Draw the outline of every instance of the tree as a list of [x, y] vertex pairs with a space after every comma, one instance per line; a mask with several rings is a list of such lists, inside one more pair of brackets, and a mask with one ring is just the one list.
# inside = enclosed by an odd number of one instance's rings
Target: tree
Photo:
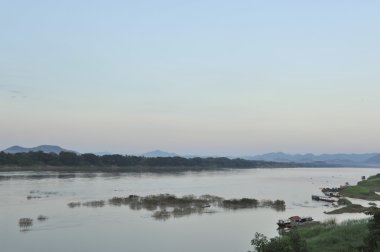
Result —
[[295, 230], [294, 230], [284, 236], [272, 238], [269, 241], [268, 238], [262, 234], [258, 233], [255, 234], [255, 238], [251, 240], [251, 243], [255, 248], [257, 252], [307, 252], [306, 241], [301, 239], [299, 233]]
[[99, 165], [101, 164], [101, 160], [97, 155], [90, 153], [85, 153], [87, 154], [82, 154], [80, 157], [82, 161], [85, 165]]
[[60, 162], [64, 165], [77, 165], [79, 160], [77, 154], [73, 152], [60, 152], [59, 154], [59, 158]]
[[256, 232], [255, 234], [255, 238], [251, 240], [251, 246], [252, 244], [255, 248], [257, 252], [263, 252], [265, 251], [265, 247], [267, 246], [269, 242], [267, 238], [267, 237], [260, 233]]
[[380, 209], [375, 207], [374, 207], [365, 213], [368, 215], [372, 215], [373, 217], [368, 223], [369, 234], [368, 235], [365, 240], [365, 242], [367, 246], [367, 251], [371, 252], [380, 251]]

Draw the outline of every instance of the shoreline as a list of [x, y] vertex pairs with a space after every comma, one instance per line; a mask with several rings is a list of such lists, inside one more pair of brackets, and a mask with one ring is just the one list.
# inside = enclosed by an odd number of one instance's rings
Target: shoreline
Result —
[[342, 167], [338, 166], [308, 166], [303, 164], [299, 165], [291, 164], [288, 166], [282, 164], [278, 166], [268, 166], [246, 167], [216, 167], [211, 166], [207, 167], [203, 166], [123, 166], [54, 166], [7, 166], [0, 166], [0, 172], [54, 172], [93, 173], [119, 173], [176, 173], [198, 171], [223, 171], [240, 170], [263, 169], [268, 169], [309, 168], [328, 169], [332, 168], [353, 169], [380, 169], [380, 167], [352, 167], [346, 166]]

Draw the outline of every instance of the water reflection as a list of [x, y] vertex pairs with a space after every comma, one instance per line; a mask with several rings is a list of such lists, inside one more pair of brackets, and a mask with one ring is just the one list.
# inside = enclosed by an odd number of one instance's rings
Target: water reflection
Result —
[[99, 207], [103, 207], [105, 205], [105, 201], [104, 200], [101, 200], [97, 201], [91, 201], [82, 203], [83, 206], [96, 208]]
[[[93, 174], [75, 173], [75, 179], [66, 179], [63, 175], [58, 179], [58, 172], [0, 172], [0, 215], [1, 251], [49, 252], [54, 244], [54, 252], [79, 251], [91, 251], [96, 252], [112, 250], [116, 252], [127, 251], [157, 251], [174, 252], [180, 247], [182, 252], [205, 251], [229, 252], [234, 251], [246, 251], [251, 249], [249, 241], [257, 231], [269, 237], [277, 236], [277, 221], [294, 215], [311, 216], [316, 220], [321, 221], [331, 217], [322, 212], [334, 209], [319, 202], [311, 201], [311, 195], [320, 193], [322, 187], [336, 187], [345, 183], [356, 184], [362, 175], [369, 176], [380, 172], [376, 169], [349, 169], [337, 168], [323, 169], [305, 168], [303, 169], [261, 169], [209, 172], [190, 172], [179, 174], [166, 174], [132, 173], [109, 174], [97, 173]], [[253, 198], [260, 199], [281, 199], [286, 201], [286, 210], [278, 212], [268, 208], [254, 208], [238, 209], [213, 206], [203, 208], [200, 218], [196, 209], [164, 207], [158, 205], [133, 203], [126, 205], [111, 205], [108, 200], [115, 196], [124, 199], [130, 194], [143, 196], [170, 193], [178, 197], [190, 194], [200, 195], [207, 194], [221, 196], [225, 199]], [[20, 233], [19, 220], [23, 217], [32, 217], [34, 223], [25, 230], [37, 231]], [[334, 216], [338, 222], [348, 219], [367, 218], [365, 214], [342, 214]], [[102, 208], [93, 208], [81, 205], [92, 200], [104, 200], [105, 204]], [[44, 194], [30, 193], [34, 190], [42, 192], [59, 192], [46, 198]], [[42, 199], [26, 200], [27, 194], [44, 197]], [[42, 222], [36, 218], [42, 213], [50, 218]], [[20, 178], [42, 178], [31, 174], [42, 175], [48, 179], [17, 179]], [[74, 203], [71, 210], [66, 204], [70, 202]], [[349, 199], [354, 203], [364, 204], [364, 200], [359, 202]], [[107, 239], [99, 239], [106, 236]]]
[[46, 198], [51, 196], [52, 195], [58, 195], [58, 192], [50, 191], [43, 191], [35, 190], [31, 190], [29, 193], [29, 195], [27, 197], [28, 200], [35, 199], [44, 198], [42, 197]]
[[49, 218], [47, 216], [43, 215], [39, 215], [37, 218], [38, 221], [43, 222], [41, 221], [45, 221]]
[[71, 202], [66, 205], [69, 205], [67, 206], [71, 208], [80, 207], [81, 206], [81, 202]]
[[[40, 172], [42, 173], [34, 172], [28, 172], [24, 173], [12, 173], [4, 175], [0, 175], [0, 181], [15, 180], [32, 180], [53, 179], [66, 179], [85, 178], [89, 178], [89, 179], [98, 177], [101, 174], [97, 173], [88, 173], [74, 172], [70, 173], [66, 172]], [[116, 177], [121, 175], [119, 174], [111, 173], [106, 176], [112, 176], [112, 177], [116, 176]]]

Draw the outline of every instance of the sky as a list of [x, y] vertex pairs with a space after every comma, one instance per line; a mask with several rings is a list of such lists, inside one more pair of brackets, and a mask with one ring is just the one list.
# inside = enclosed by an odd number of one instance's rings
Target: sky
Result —
[[359, 153], [380, 151], [380, 1], [322, 0], [317, 1], [267, 0], [263, 1], [183, 0], [170, 1], [72, 0], [58, 1], [0, 0], [0, 150], [15, 145], [30, 147], [42, 144], [53, 144], [82, 152], [107, 152], [131, 154], [161, 149], [182, 154], [211, 155], [248, 155], [279, 151], [294, 153]]

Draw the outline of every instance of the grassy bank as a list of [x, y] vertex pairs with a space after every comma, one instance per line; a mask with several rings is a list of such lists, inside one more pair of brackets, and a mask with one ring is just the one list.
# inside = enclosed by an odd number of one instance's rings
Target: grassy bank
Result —
[[380, 174], [379, 174], [372, 176], [365, 180], [358, 182], [357, 185], [344, 187], [340, 190], [340, 194], [345, 197], [358, 198], [358, 199], [371, 200], [380, 200], [380, 195], [379, 195], [374, 192], [380, 192]]
[[327, 214], [335, 214], [352, 213], [363, 213], [369, 210], [371, 208], [364, 207], [360, 205], [356, 204], [351, 204], [346, 206], [345, 206], [341, 208], [336, 209], [328, 212], [324, 212]]
[[336, 252], [345, 251], [343, 252], [360, 251], [365, 247], [365, 240], [369, 233], [368, 224], [368, 220], [350, 220], [337, 225], [334, 220], [323, 223], [309, 226], [299, 227], [284, 235], [269, 240], [257, 233], [256, 236], [252, 241], [252, 245], [259, 245], [255, 248], [260, 252], [270, 252], [274, 251], [291, 252], [295, 251], [314, 252]]
[[364, 239], [368, 234], [367, 220], [351, 220], [338, 225], [334, 223], [325, 223], [313, 226], [303, 228], [299, 228], [298, 232], [299, 232], [301, 239], [305, 239], [307, 247], [310, 252], [318, 252], [323, 251], [327, 252], [331, 251], [357, 251], [357, 249], [364, 246]]

